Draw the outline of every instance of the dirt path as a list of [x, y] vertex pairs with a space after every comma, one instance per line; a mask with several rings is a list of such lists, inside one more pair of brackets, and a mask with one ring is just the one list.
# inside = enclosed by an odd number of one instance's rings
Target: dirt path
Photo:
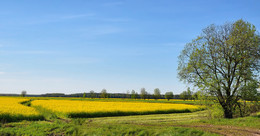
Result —
[[213, 133], [215, 133], [226, 136], [260, 136], [260, 130], [256, 129], [249, 128], [243, 127], [228, 126], [224, 125], [214, 125], [208, 124], [194, 125], [190, 124], [192, 125], [177, 125], [180, 127], [184, 127], [195, 128], [200, 130], [207, 131]]

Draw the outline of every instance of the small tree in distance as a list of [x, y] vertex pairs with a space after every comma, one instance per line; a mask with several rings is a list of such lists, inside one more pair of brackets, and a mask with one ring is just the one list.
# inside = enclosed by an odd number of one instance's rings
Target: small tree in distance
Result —
[[131, 98], [133, 99], [137, 99], [137, 94], [138, 96], [137, 92], [134, 91], [136, 90], [132, 90], [131, 93]]
[[199, 91], [195, 92], [192, 96], [192, 97], [194, 100], [194, 101], [199, 99], [200, 93], [202, 92]]
[[160, 90], [161, 89], [158, 88], [154, 89], [154, 99], [156, 100], [160, 98], [161, 97]]
[[86, 98], [86, 92], [84, 92], [83, 97], [84, 98]]
[[187, 98], [188, 100], [188, 92], [187, 91], [183, 91], [180, 95], [180, 98], [184, 100], [184, 102]]
[[106, 89], [103, 89], [101, 92], [101, 98], [108, 98], [108, 95]]
[[95, 98], [95, 93], [92, 89], [90, 92], [90, 97], [91, 99]]
[[126, 92], [126, 98], [130, 98], [130, 91], [128, 89]]
[[187, 98], [188, 100], [192, 99], [192, 95], [193, 93], [190, 89], [190, 87], [188, 87], [187, 92]]
[[135, 92], [135, 99], [139, 98], [138, 97], [138, 92]]
[[24, 89], [21, 93], [21, 97], [25, 97], [27, 93]]
[[171, 99], [173, 99], [173, 92], [166, 92], [165, 94], [165, 98], [169, 101]]
[[147, 94], [148, 94], [145, 89], [146, 88], [141, 88], [141, 90], [140, 94], [141, 98], [145, 100], [147, 98]]

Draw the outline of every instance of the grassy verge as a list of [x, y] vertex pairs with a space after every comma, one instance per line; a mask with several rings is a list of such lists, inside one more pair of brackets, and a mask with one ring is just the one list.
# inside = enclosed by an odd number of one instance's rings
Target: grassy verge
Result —
[[72, 135], [79, 136], [77, 135], [86, 136], [119, 136], [117, 135], [126, 136], [145, 136], [154, 135], [161, 136], [159, 135], [176, 136], [217, 136], [217, 134], [215, 134], [207, 132], [203, 132], [203, 131], [190, 128], [172, 127], [156, 127], [129, 125], [106, 125], [102, 126], [90, 127], [86, 126], [86, 124], [80, 125], [69, 123], [67, 124], [59, 122], [51, 123], [51, 124], [47, 122], [35, 122], [31, 123], [27, 122], [22, 123], [24, 124], [16, 124], [10, 127], [0, 128], [0, 135], [2, 136], [23, 135], [37, 136], [56, 135]]
[[[148, 135], [169, 136], [214, 136], [220, 134], [232, 135], [232, 134], [236, 135], [241, 132], [242, 135], [252, 134], [247, 132], [253, 130], [259, 130], [260, 124], [259, 126], [260, 118], [257, 116], [252, 116], [243, 118], [229, 119], [218, 119], [208, 120], [206, 116], [207, 111], [197, 111], [199, 112], [187, 113], [159, 114], [127, 116], [115, 117], [86, 118], [73, 118], [68, 120], [55, 118], [51, 120], [43, 121], [26, 121], [2, 124], [0, 128], [0, 135], [39, 135], [37, 136], [46, 135], [80, 135], [84, 136], [93, 135], [108, 135], [112, 136], [117, 135], [137, 135], [144, 136]], [[242, 126], [240, 127], [234, 127], [236, 126]], [[244, 129], [247, 131], [242, 131]], [[239, 130], [239, 132], [234, 132]]]
[[255, 128], [260, 129], [260, 112], [258, 113], [257, 113], [251, 116], [246, 117], [242, 117], [231, 119], [220, 118], [220, 119], [203, 120], [199, 121], [200, 123], [204, 123], [216, 125], [227, 125], [231, 126], [246, 127]]
[[31, 115], [27, 116], [19, 114], [14, 115], [8, 114], [1, 114], [0, 117], [1, 123], [13, 122], [25, 120], [33, 121], [37, 120], [35, 121], [39, 120], [43, 120], [45, 118], [41, 115]]
[[203, 132], [203, 131], [190, 128], [174, 127], [167, 127], [161, 126], [157, 127], [151, 126], [142, 126], [127, 124], [121, 124], [119, 125], [113, 124], [111, 125], [103, 125], [96, 127], [87, 127], [82, 133], [82, 135], [108, 135], [115, 136], [119, 135], [126, 136], [148, 136], [153, 135], [157, 136], [161, 135], [168, 136], [217, 136], [217, 134], [207, 133], [209, 132]]
[[31, 136], [37, 136], [56, 135], [79, 135], [78, 131], [77, 126], [73, 124], [68, 124], [57, 120], [53, 122], [39, 121], [32, 121], [34, 122], [25, 121], [16, 123], [12, 123], [6, 124], [1, 126], [0, 131], [0, 135], [3, 136], [24, 136], [22, 135]]
[[41, 114], [44, 118], [46, 120], [52, 120], [58, 118], [58, 115], [60, 115], [50, 110], [48, 110], [40, 106], [33, 106], [33, 108], [35, 108], [40, 114], [41, 112]]

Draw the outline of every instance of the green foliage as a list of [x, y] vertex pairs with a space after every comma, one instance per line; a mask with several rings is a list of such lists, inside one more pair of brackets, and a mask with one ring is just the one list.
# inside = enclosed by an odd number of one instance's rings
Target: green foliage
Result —
[[32, 99], [31, 99], [27, 101], [20, 102], [20, 104], [27, 106], [29, 106], [30, 108], [31, 104]]
[[250, 81], [252, 82], [245, 83], [243, 87], [241, 87], [241, 89], [239, 91], [240, 94], [242, 99], [244, 100], [251, 101], [256, 101], [260, 100], [260, 98], [259, 100], [260, 94], [257, 90], [258, 86], [259, 88], [259, 83], [256, 81]]
[[90, 98], [92, 98], [92, 99], [96, 97], [96, 95], [94, 91], [92, 89], [90, 92]]
[[165, 94], [165, 98], [169, 101], [171, 99], [173, 99], [173, 92], [166, 92]]
[[137, 91], [136, 93], [135, 90], [132, 90], [131, 93], [131, 98], [133, 99], [137, 99], [138, 95]]
[[84, 91], [83, 98], [86, 98], [86, 93]]
[[207, 108], [207, 117], [210, 119], [223, 118], [223, 110], [220, 104], [215, 104], [211, 105], [208, 105]]
[[192, 90], [191, 92], [190, 87], [188, 87], [187, 90], [187, 99], [191, 100], [192, 98]]
[[256, 112], [260, 111], [260, 103], [257, 101], [246, 102], [245, 99], [244, 101], [240, 101], [235, 105], [234, 116], [237, 117], [243, 117], [251, 115], [252, 113], [256, 113]]
[[131, 98], [130, 91], [128, 89], [126, 92], [126, 98]]
[[146, 88], [141, 88], [140, 95], [141, 98], [145, 100], [146, 99], [147, 99], [148, 94], [146, 90], [144, 89]]
[[154, 98], [155, 100], [160, 99], [161, 95], [160, 93], [160, 89], [159, 88], [155, 88], [157, 89], [154, 89]]
[[0, 114], [0, 119], [1, 123], [14, 122], [25, 120], [33, 121], [36, 120], [42, 120], [45, 118], [41, 115], [32, 115], [28, 116], [22, 115], [16, 115], [4, 114]]
[[[201, 120], [201, 122], [202, 122], [214, 125], [224, 125], [233, 126], [250, 127], [260, 129], [260, 118], [258, 116], [252, 115], [254, 116], [242, 117], [231, 119], [219, 118], [207, 120]], [[260, 115], [260, 111], [258, 114]]]
[[251, 24], [242, 20], [239, 20], [233, 23], [229, 23], [219, 26], [211, 25], [204, 29], [202, 33], [198, 38], [187, 44], [179, 57], [178, 75], [180, 79], [186, 82], [191, 83], [203, 90], [214, 96], [216, 96], [218, 101], [222, 107], [226, 118], [233, 118], [234, 106], [239, 100], [239, 90], [248, 82], [252, 82], [256, 81], [256, 77], [259, 77], [260, 63], [260, 52], [259, 36], [256, 31], [255, 27]]
[[188, 99], [188, 95], [187, 91], [183, 91], [180, 95], [180, 98], [184, 100], [184, 101]]
[[23, 122], [16, 124], [15, 123], [13, 127], [9, 127], [4, 125], [2, 127], [4, 128], [0, 129], [0, 135], [2, 136], [9, 135], [13, 136], [20, 135], [41, 136], [52, 135], [80, 135], [80, 133], [76, 125], [72, 124], [68, 124], [58, 120], [56, 120], [56, 121], [52, 123], [46, 122]]
[[105, 89], [104, 88], [101, 92], [101, 96], [99, 97], [104, 98], [108, 98], [107, 90]]
[[[40, 106], [36, 106], [32, 107], [35, 108], [40, 114], [41, 112], [41, 116], [43, 116], [45, 120], [52, 120], [58, 118], [58, 116], [62, 115], [61, 114], [53, 112], [53, 111], [47, 109]], [[63, 114], [62, 116], [64, 116]]]
[[195, 92], [192, 96], [192, 99], [197, 100], [199, 100], [200, 91]]
[[192, 93], [189, 87], [188, 86], [187, 91], [183, 91], [180, 95], [180, 98], [184, 100], [191, 100], [192, 98]]
[[24, 89], [21, 93], [21, 97], [25, 97], [27, 93]]

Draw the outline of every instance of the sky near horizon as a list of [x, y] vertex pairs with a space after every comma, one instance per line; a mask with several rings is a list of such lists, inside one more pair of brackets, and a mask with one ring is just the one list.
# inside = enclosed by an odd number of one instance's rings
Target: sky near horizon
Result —
[[180, 81], [177, 77], [178, 56], [186, 43], [190, 42], [198, 36], [204, 28], [211, 24], [221, 25], [227, 22], [232, 22], [239, 19], [243, 19], [255, 25], [259, 33], [260, 25], [260, 1], [256, 0], [181, 0], [91, 0], [44, 0], [40, 1], [30, 0], [21, 0], [7, 1], [0, 1], [0, 93], [19, 93], [24, 89], [29, 94], [60, 93], [67, 93], [65, 94], [88, 92], [92, 90], [99, 93], [104, 87], [110, 93], [124, 93], [128, 90], [135, 90], [140, 93], [140, 88], [144, 87], [149, 93], [153, 93], [153, 88], [160, 88], [161, 92], [172, 91], [175, 95], [181, 92], [189, 86]]

